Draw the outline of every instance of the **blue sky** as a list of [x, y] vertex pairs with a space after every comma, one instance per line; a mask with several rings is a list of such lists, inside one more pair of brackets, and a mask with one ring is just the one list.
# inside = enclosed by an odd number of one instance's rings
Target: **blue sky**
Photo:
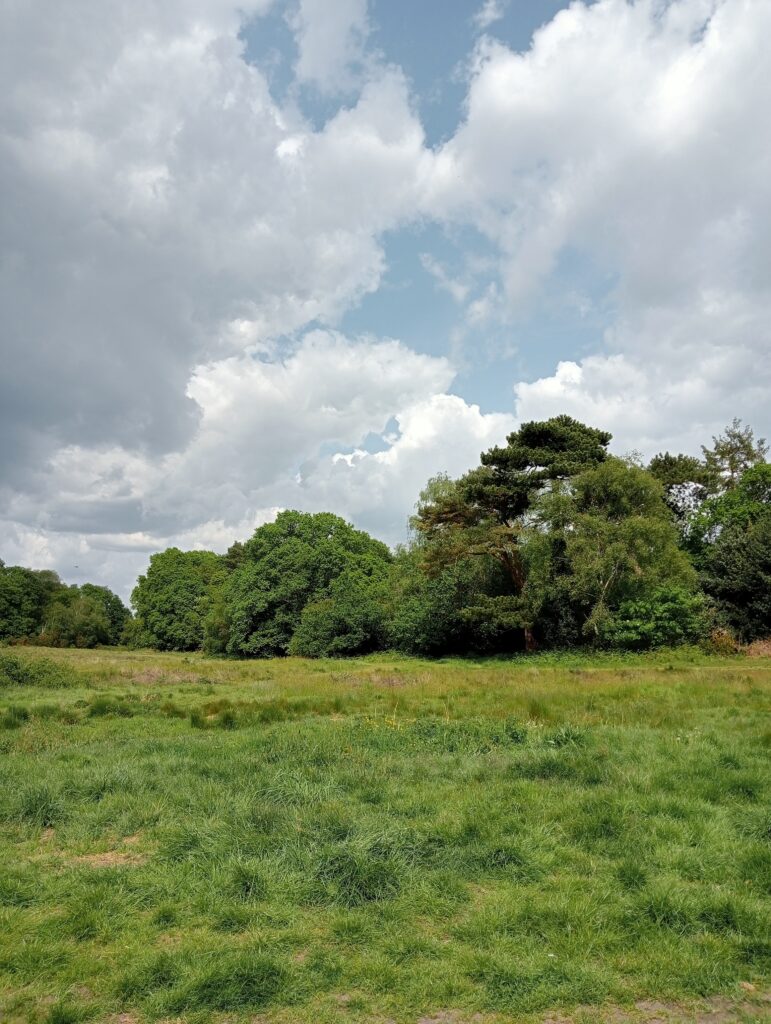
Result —
[[[458, 368], [454, 391], [489, 412], [510, 405], [512, 379], [539, 377], [551, 371], [559, 360], [585, 354], [601, 344], [602, 332], [609, 321], [604, 306], [611, 302], [612, 278], [593, 269], [590, 260], [570, 251], [563, 253], [550, 285], [512, 314], [509, 322], [491, 329], [489, 324], [475, 328], [464, 325], [457, 301], [435, 281], [420, 259], [429, 255], [452, 274], [463, 274], [465, 257], [494, 260], [494, 248], [473, 228], [446, 230], [432, 223], [414, 223], [382, 237], [387, 269], [379, 288], [346, 312], [339, 325], [345, 331], [398, 338], [417, 351], [451, 355]], [[476, 20], [482, 8], [475, 2], [428, 0], [419, 3], [379, 1], [368, 5], [371, 24], [370, 48], [401, 68], [410, 82], [412, 98], [430, 147], [449, 140], [463, 119], [467, 87], [467, 67], [475, 41], [484, 30], [516, 51], [528, 51], [534, 32], [569, 3], [558, 0], [511, 0], [496, 5], [495, 19], [483, 27]], [[356, 92], [324, 97], [312, 85], [296, 88], [293, 72], [298, 50], [283, 7], [278, 4], [266, 15], [249, 22], [242, 31], [248, 61], [268, 70], [272, 89], [277, 96], [295, 95], [304, 114], [319, 128], [345, 103], [354, 101]], [[577, 294], [592, 296], [592, 315], [578, 312], [574, 298]]]
[[461, 474], [523, 421], [566, 413], [612, 432], [615, 452], [696, 451], [736, 415], [763, 434], [771, 433], [771, 138], [769, 134], [771, 4], [763, 0], [475, 0], [471, 2], [375, 0], [68, 0], [51, 19], [48, 0], [27, 0], [0, 13], [0, 300], [4, 313], [0, 349], [8, 371], [0, 380], [0, 558], [110, 585], [126, 596], [153, 551], [172, 545], [223, 550], [286, 507], [334, 511], [392, 544], [400, 542], [419, 489], [435, 473]]

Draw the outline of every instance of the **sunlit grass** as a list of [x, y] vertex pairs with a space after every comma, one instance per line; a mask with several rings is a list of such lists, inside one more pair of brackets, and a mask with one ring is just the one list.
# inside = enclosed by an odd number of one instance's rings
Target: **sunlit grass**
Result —
[[239, 662], [139, 652], [1, 651], [38, 667], [34, 686], [15, 680], [0, 688], [2, 770], [0, 876], [0, 1017], [25, 1021], [103, 1020], [123, 1012], [138, 1020], [239, 1021], [410, 1021], [445, 1010], [500, 1021], [549, 1009], [736, 993], [740, 982], [766, 985], [771, 954], [770, 661], [749, 658], [709, 659], [695, 652], [631, 658], [544, 657], [535, 660], [426, 662], [389, 657], [333, 662]]

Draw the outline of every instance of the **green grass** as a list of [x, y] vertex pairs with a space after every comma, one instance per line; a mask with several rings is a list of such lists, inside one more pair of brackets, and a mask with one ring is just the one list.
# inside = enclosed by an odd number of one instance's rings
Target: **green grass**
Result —
[[456, 1020], [502, 1021], [584, 1006], [629, 1005], [640, 999], [693, 1000], [719, 993], [739, 995], [741, 981], [767, 990], [771, 961], [771, 660], [707, 657], [689, 651], [630, 658], [543, 657], [534, 659], [426, 662], [388, 657], [336, 662], [243, 662], [109, 650], [83, 651], [0, 650], [0, 1019], [37, 1024], [118, 1019], [247, 1022], [413, 1021], [453, 1010]]

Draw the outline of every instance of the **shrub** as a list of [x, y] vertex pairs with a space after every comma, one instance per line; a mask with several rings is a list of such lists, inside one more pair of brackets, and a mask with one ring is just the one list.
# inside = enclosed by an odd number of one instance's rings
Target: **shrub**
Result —
[[738, 642], [730, 631], [721, 627], [717, 627], [710, 631], [708, 635], [703, 639], [702, 644], [707, 653], [726, 656], [738, 654], [741, 648]]
[[623, 602], [615, 613], [603, 625], [601, 639], [605, 646], [618, 649], [641, 650], [699, 642], [706, 634], [708, 621], [704, 598], [681, 587], [666, 586], [657, 588], [650, 595], [635, 600]]
[[70, 667], [46, 658], [22, 658], [9, 654], [0, 654], [0, 689], [15, 686], [27, 686], [53, 689], [73, 687], [79, 683], [79, 677]]

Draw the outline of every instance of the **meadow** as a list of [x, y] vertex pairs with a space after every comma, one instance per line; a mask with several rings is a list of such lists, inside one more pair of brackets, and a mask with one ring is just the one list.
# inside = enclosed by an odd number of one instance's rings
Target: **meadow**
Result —
[[514, 659], [425, 661], [387, 656], [341, 661], [243, 661], [109, 649], [90, 651], [0, 648], [0, 1018], [4, 1023], [61, 1024], [80, 1022], [347, 1022], [479, 1024], [517, 1020], [768, 1020], [771, 965], [771, 658], [711, 657], [692, 651], [628, 657], [548, 656]]

